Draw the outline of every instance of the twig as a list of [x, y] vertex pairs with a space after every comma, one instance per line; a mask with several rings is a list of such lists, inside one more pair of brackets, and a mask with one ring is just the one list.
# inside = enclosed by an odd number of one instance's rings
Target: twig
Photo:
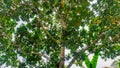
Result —
[[50, 57], [49, 57], [43, 53], [42, 52], [40, 53], [36, 52], [32, 52], [32, 54], [40, 55], [47, 59], [48, 60], [50, 60]]

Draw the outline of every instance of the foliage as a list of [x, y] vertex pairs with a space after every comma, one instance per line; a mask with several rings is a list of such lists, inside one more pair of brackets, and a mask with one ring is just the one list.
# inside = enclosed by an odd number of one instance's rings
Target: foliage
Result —
[[[57, 68], [59, 65], [59, 68], [63, 68], [64, 64], [64, 60], [70, 60], [71, 57], [72, 59], [70, 62], [66, 67], [69, 68], [75, 62], [80, 62], [79, 66], [80, 65], [82, 64], [81, 61], [85, 61], [85, 57], [84, 53], [88, 52], [89, 54], [93, 53], [94, 55], [96, 52], [96, 50], [101, 52], [98, 54], [103, 58], [112, 58], [112, 59], [120, 54], [120, 7], [120, 1], [118, 0], [97, 0], [97, 2], [93, 4], [90, 4], [91, 1], [85, 0], [0, 0], [0, 63], [1, 65], [5, 63], [8, 66], [24, 68], [20, 66], [28, 67], [26, 66], [32, 67], [53, 68]], [[70, 54], [66, 55], [65, 54], [65, 49], [66, 49], [70, 50]], [[21, 62], [18, 56], [18, 55], [24, 58], [24, 61]], [[17, 24], [21, 23], [19, 22], [25, 23], [26, 21], [26, 24], [18, 25], [20, 26], [16, 28]], [[46, 63], [43, 59], [43, 57], [48, 60], [47, 61]], [[93, 62], [91, 63], [94, 63], [94, 59]], [[15, 40], [12, 39], [15, 38]], [[97, 62], [96, 59], [95, 62]]]

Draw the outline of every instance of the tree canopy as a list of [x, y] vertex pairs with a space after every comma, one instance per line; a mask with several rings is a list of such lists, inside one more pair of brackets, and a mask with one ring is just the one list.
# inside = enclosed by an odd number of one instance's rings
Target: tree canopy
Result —
[[[16, 67], [21, 68], [32, 67], [41, 68], [63, 68], [65, 67], [70, 68], [72, 64], [75, 64], [81, 66], [83, 61], [88, 61], [86, 57], [90, 54], [95, 54], [95, 57], [98, 58], [97, 55], [101, 56], [103, 58], [110, 58], [114, 59], [115, 57], [120, 55], [120, 1], [118, 0], [99, 0], [95, 3], [91, 4], [92, 0], [40, 0], [0, 0], [0, 65], [5, 64], [8, 66]], [[70, 50], [70, 54], [65, 54], [65, 49]], [[20, 61], [19, 57], [23, 57], [25, 61]], [[70, 60], [70, 62], [66, 66], [64, 62]], [[20, 25], [17, 24], [21, 22], [24, 24]], [[91, 65], [95, 63], [91, 61]], [[47, 61], [43, 60], [44, 57]], [[98, 61], [94, 60], [92, 61], [94, 61]], [[15, 26], [20, 26], [18, 27]]]

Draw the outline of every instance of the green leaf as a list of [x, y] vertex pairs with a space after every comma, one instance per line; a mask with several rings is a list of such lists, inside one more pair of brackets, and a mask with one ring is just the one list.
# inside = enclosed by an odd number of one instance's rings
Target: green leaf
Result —
[[96, 68], [97, 62], [99, 57], [99, 53], [101, 52], [96, 52], [93, 57], [91, 62], [92, 66], [92, 68]]
[[88, 68], [90, 68], [91, 63], [87, 55], [85, 55], [85, 63], [87, 67]]

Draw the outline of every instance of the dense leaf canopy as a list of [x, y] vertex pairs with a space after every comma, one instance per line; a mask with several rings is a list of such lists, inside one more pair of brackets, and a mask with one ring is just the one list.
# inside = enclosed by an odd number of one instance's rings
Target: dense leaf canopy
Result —
[[[69, 64], [64, 66], [69, 68], [75, 61], [75, 64], [81, 65], [81, 61], [82, 63], [85, 59], [85, 56], [93, 53], [94, 54], [99, 53], [99, 55], [103, 58], [115, 58], [115, 57], [120, 55], [120, 1], [118, 0], [97, 0], [97, 2], [92, 4], [92, 0], [88, 1], [89, 0], [0, 0], [0, 65], [5, 64], [8, 66], [23, 68], [26, 67], [50, 68], [48, 67], [55, 68], [56, 68], [64, 65], [64, 60], [67, 61], [71, 59], [72, 57], [72, 62], [71, 60]], [[64, 54], [66, 49], [70, 50], [70, 53], [66, 55]], [[25, 61], [20, 61], [19, 57], [23, 57]], [[43, 60], [43, 57], [48, 60], [47, 61]], [[20, 23], [24, 23], [20, 25], [18, 25], [18, 24]], [[20, 26], [18, 27], [15, 26]]]

